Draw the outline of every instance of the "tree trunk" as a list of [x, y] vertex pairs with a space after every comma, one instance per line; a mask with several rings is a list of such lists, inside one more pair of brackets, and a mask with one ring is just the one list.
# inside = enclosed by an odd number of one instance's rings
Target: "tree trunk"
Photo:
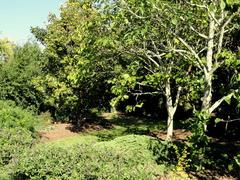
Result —
[[[208, 45], [207, 53], [206, 58], [206, 70], [204, 73], [204, 78], [205, 84], [204, 91], [204, 95], [202, 98], [202, 106], [201, 111], [210, 115], [210, 111], [212, 98], [212, 81], [213, 71], [212, 73], [213, 67], [213, 56], [214, 44], [215, 26], [215, 22], [214, 20], [215, 16], [215, 12], [210, 12], [211, 14], [210, 22], [209, 26]], [[207, 126], [205, 123], [204, 127], [205, 133], [207, 130]]]
[[177, 93], [175, 101], [175, 103], [174, 104], [172, 99], [171, 92], [171, 88], [170, 81], [169, 77], [166, 81], [165, 86], [165, 91], [166, 103], [166, 107], [168, 115], [167, 124], [167, 135], [166, 140], [172, 140], [173, 132], [173, 121], [174, 115], [176, 111], [178, 104], [179, 99], [181, 90], [181, 87], [179, 87]]
[[168, 110], [168, 114], [167, 125], [167, 135], [166, 140], [172, 140], [173, 132], [173, 123], [174, 113], [175, 115], [174, 109], [170, 108], [172, 110]]
[[212, 96], [212, 75], [209, 73], [208, 72], [205, 76], [205, 83], [204, 96], [202, 98], [202, 106], [201, 110], [206, 112], [209, 113], [209, 110], [211, 106]]

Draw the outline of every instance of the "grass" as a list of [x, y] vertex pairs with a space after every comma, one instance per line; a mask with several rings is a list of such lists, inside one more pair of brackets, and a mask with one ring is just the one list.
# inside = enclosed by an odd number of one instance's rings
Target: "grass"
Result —
[[138, 135], [148, 135], [150, 132], [155, 131], [164, 130], [166, 129], [166, 125], [164, 121], [158, 121], [155, 119], [145, 118], [141, 118], [129, 116], [121, 115], [114, 116], [113, 114], [109, 113], [107, 117], [105, 117], [108, 121], [110, 123], [114, 124], [114, 128], [110, 129], [105, 129], [101, 131], [91, 132], [89, 133], [92, 135], [96, 136], [102, 141], [112, 140], [113, 139], [117, 137], [133, 134]]

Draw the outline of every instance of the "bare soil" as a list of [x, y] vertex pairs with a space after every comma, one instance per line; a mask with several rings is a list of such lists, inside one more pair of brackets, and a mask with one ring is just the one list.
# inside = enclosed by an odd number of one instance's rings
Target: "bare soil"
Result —
[[[183, 141], [187, 139], [187, 137], [189, 137], [193, 134], [189, 131], [187, 131], [183, 129], [178, 129], [174, 130], [174, 132], [173, 139], [179, 141]], [[149, 135], [153, 137], [160, 138], [158, 139], [164, 140], [166, 139], [167, 133], [164, 131], [160, 131], [156, 132], [151, 132]]]
[[70, 124], [62, 123], [60, 124], [52, 124], [47, 130], [43, 130], [39, 132], [39, 134], [41, 138], [41, 142], [53, 141], [64, 138], [69, 137], [75, 136], [79, 134], [70, 130], [72, 125]]

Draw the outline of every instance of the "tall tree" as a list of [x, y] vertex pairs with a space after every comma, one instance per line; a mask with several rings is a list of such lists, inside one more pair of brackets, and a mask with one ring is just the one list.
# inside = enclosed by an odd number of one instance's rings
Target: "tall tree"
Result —
[[48, 62], [45, 68], [47, 75], [46, 77], [39, 78], [38, 87], [43, 90], [46, 96], [46, 103], [56, 108], [56, 112], [60, 117], [78, 120], [83, 112], [92, 107], [100, 106], [105, 107], [108, 97], [104, 95], [109, 93], [107, 91], [109, 88], [105, 81], [107, 76], [110, 76], [107, 72], [107, 66], [102, 64], [101, 58], [104, 54], [100, 47], [97, 46], [96, 41], [104, 31], [103, 27], [99, 28], [100, 24], [99, 18], [101, 17], [100, 13], [97, 10], [97, 6], [91, 1], [68, 0], [60, 9], [60, 18], [52, 14], [49, 18], [49, 23], [46, 30], [36, 28], [31, 30], [36, 36], [45, 46], [44, 52], [48, 58]]
[[13, 56], [11, 59], [2, 65], [0, 73], [0, 99], [5, 100], [14, 100], [17, 104], [27, 108], [28, 107], [32, 106], [38, 109], [43, 102], [43, 98], [41, 93], [36, 89], [33, 83], [34, 78], [38, 76], [43, 73], [42, 70], [44, 60], [40, 47], [35, 43], [28, 42], [22, 46], [16, 46]]
[[[231, 97], [235, 96], [238, 91], [238, 88], [230, 89], [230, 91], [226, 91], [223, 96], [216, 100], [215, 92], [217, 89], [213, 90], [213, 81], [218, 69], [228, 66], [232, 66], [235, 71], [232, 77], [236, 77], [239, 73], [236, 66], [240, 64], [237, 58], [237, 53], [232, 51], [227, 45], [227, 35], [233, 31], [237, 26], [240, 11], [239, 8], [240, 3], [237, 1], [223, 1], [225, 0], [217, 1], [212, 0], [210, 1], [194, 1], [186, 1], [184, 6], [188, 9], [187, 13], [181, 12], [180, 8], [179, 10], [181, 14], [175, 12], [176, 16], [176, 23], [183, 27], [177, 33], [171, 32], [180, 43], [180, 46], [175, 51], [179, 52], [179, 55], [182, 55], [194, 63], [200, 72], [202, 72], [204, 82], [203, 86], [203, 90], [201, 112], [209, 116], [224, 101], [228, 101]], [[238, 77], [234, 79], [238, 82]], [[178, 7], [182, 8], [182, 6]], [[206, 124], [205, 129], [206, 131]]]
[[[121, 68], [116, 71], [119, 75], [110, 82], [113, 83], [112, 91], [118, 96], [112, 100], [112, 104], [115, 105], [118, 101], [127, 99], [132, 95], [136, 97], [150, 95], [152, 96], [161, 95], [165, 96], [165, 102], [168, 116], [167, 123], [167, 139], [171, 139], [173, 135], [173, 119], [179, 103], [181, 95], [185, 95], [191, 85], [193, 76], [190, 76], [192, 67], [191, 62], [187, 62], [183, 56], [178, 56], [178, 54], [175, 50], [179, 43], [172, 31], [177, 31], [178, 26], [174, 20], [168, 20], [175, 17], [175, 15], [169, 7], [177, 8], [178, 4], [174, 4], [170, 2], [154, 1], [148, 1], [150, 2], [132, 0], [130, 1], [119, 0], [112, 4], [111, 2], [109, 14], [111, 24], [109, 29], [111, 33], [112, 43], [121, 56]], [[137, 102], [135, 107], [126, 106], [130, 110], [142, 106], [142, 102]], [[113, 12], [110, 10], [112, 9], [116, 10]]]
[[153, 1], [119, 0], [110, 3], [109, 20], [112, 41], [118, 51], [122, 54], [128, 65], [124, 64], [126, 68], [122, 75], [112, 81], [115, 85], [112, 91], [119, 96], [115, 98], [115, 102], [128, 98], [128, 94], [140, 95], [161, 93], [165, 95], [168, 115], [168, 138], [170, 139], [172, 135], [173, 119], [181, 93], [185, 87], [185, 92], [191, 93], [195, 96], [197, 91], [202, 93], [200, 112], [208, 117], [223, 101], [228, 100], [237, 92], [237, 89], [231, 89], [218, 99], [213, 98], [213, 82], [215, 73], [220, 67], [229, 66], [235, 66], [235, 72], [233, 76], [237, 77], [238, 73], [236, 67], [239, 63], [236, 57], [236, 52], [232, 52], [227, 46], [227, 42], [224, 38], [236, 27], [236, 23], [239, 13], [239, 1], [215, 1], [211, 0], [207, 1], [179, 1], [175, 2], [156, 0]]

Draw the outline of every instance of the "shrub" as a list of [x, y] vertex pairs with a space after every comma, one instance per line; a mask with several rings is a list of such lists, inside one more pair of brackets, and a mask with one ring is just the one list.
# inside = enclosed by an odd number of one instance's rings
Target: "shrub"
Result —
[[15, 103], [11, 101], [0, 101], [0, 127], [3, 128], [20, 128], [18, 127], [24, 128], [32, 132], [34, 132], [34, 126], [39, 123], [39, 118], [36, 117], [31, 111], [24, 109], [15, 105]]
[[27, 148], [31, 147], [33, 145], [34, 141], [33, 136], [32, 138], [32, 133], [27, 130], [23, 128], [15, 128], [11, 129], [3, 128], [4, 129], [0, 129], [0, 166], [6, 165], [12, 160], [17, 159], [20, 154]]
[[177, 161], [176, 145], [172, 142], [168, 141], [155, 140], [151, 141], [150, 148], [153, 152], [153, 154], [155, 157], [158, 164], [165, 164], [169, 166], [174, 165], [176, 165], [178, 160]]
[[106, 142], [99, 142], [87, 144], [79, 144], [71, 148], [67, 148], [54, 146], [39, 146], [24, 153], [22, 155], [13, 165], [13, 171], [14, 178], [21, 179], [155, 179], [162, 171], [159, 166], [155, 163], [154, 158], [148, 148], [149, 137], [141, 136], [132, 136], [119, 137], [114, 140]]

